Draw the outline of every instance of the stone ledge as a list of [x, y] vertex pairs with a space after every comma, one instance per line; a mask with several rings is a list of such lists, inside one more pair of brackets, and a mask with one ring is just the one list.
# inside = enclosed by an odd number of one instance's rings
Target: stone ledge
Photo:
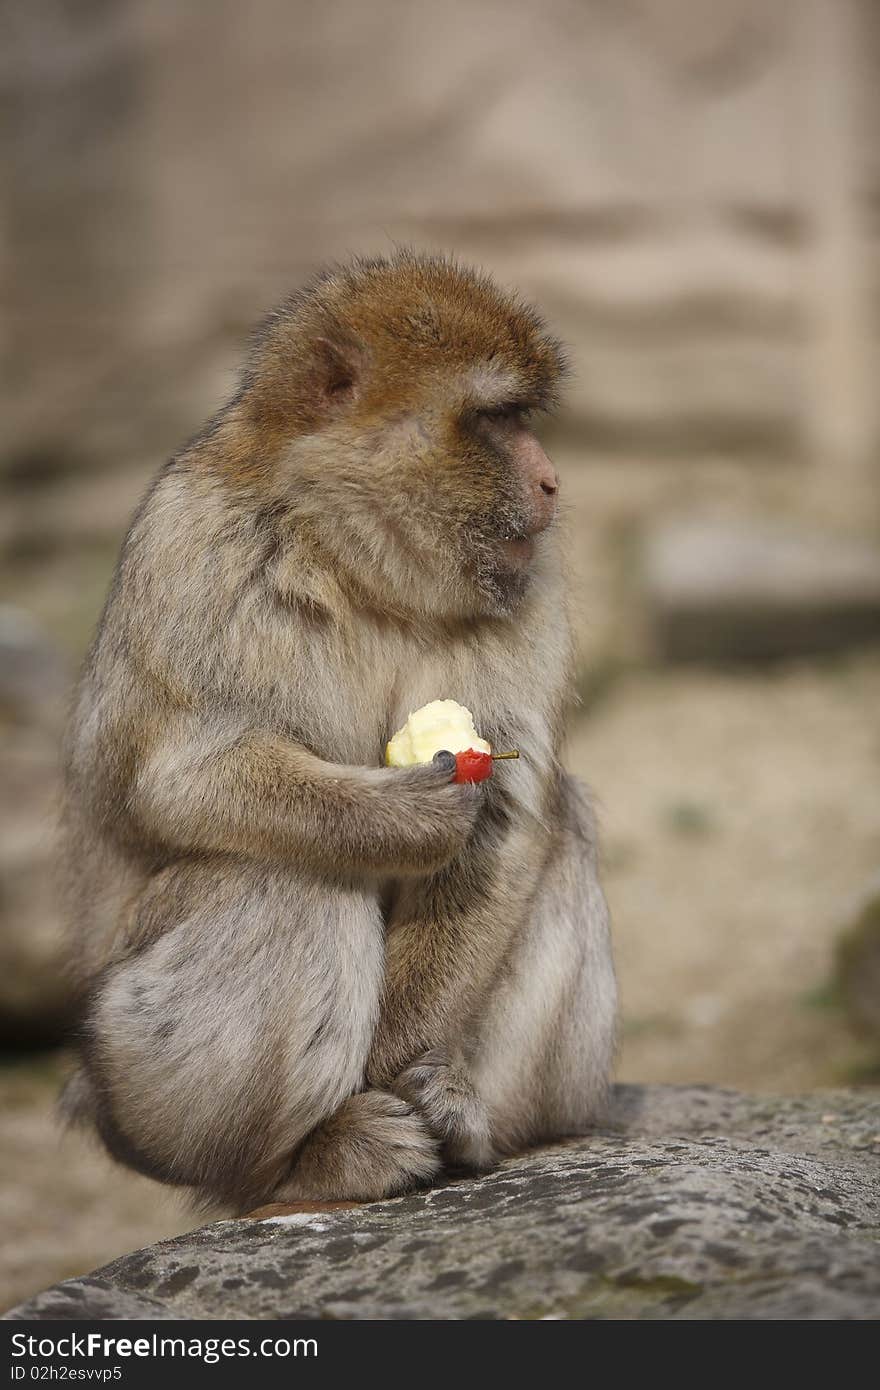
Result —
[[880, 1316], [880, 1208], [877, 1179], [880, 1150], [880, 1095], [871, 1091], [838, 1091], [784, 1098], [754, 1096], [707, 1087], [618, 1086], [605, 1124], [593, 1134], [509, 1159], [494, 1173], [362, 1208], [212, 1224], [188, 1235], [124, 1256], [89, 1276], [66, 1281], [6, 1313], [7, 1319], [462, 1319], [873, 1319]]

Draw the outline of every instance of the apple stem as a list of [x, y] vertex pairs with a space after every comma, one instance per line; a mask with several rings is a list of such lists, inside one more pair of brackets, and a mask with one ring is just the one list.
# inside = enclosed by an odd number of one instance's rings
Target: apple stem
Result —
[[519, 749], [505, 752], [492, 754], [491, 756], [493, 760], [518, 759], [520, 756]]

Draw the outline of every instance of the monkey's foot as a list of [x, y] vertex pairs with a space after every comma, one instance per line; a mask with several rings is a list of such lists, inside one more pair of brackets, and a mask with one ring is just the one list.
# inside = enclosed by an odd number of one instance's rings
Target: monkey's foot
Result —
[[393, 1083], [392, 1090], [424, 1116], [429, 1128], [442, 1145], [445, 1160], [452, 1166], [481, 1170], [489, 1168], [495, 1163], [488, 1112], [484, 1103], [477, 1094], [464, 1067], [451, 1062], [447, 1055], [438, 1049], [425, 1054], [399, 1075]]
[[276, 1202], [285, 1203], [349, 1201], [353, 1203], [377, 1200], [402, 1193], [430, 1181], [440, 1168], [439, 1149], [422, 1116], [401, 1098], [377, 1089], [350, 1096], [340, 1108], [311, 1134], [299, 1150], [289, 1177], [273, 1193]]

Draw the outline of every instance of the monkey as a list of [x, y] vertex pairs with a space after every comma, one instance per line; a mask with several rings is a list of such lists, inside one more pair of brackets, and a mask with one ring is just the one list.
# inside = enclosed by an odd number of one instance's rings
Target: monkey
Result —
[[[76, 1067], [61, 1102], [68, 1119], [92, 1127], [115, 1160], [238, 1215], [264, 1203], [379, 1200], [428, 1184], [443, 1171], [483, 1171], [525, 1146], [584, 1131], [600, 1113], [613, 1064], [616, 1000], [608, 914], [599, 879], [597, 830], [589, 796], [562, 767], [562, 739], [572, 680], [572, 649], [558, 520], [558, 478], [534, 431], [533, 417], [557, 406], [566, 369], [565, 353], [534, 307], [453, 258], [406, 249], [329, 268], [285, 301], [257, 331], [235, 392], [204, 429], [161, 469], [133, 518], [77, 690], [65, 746], [64, 858], [69, 889], [73, 967], [83, 1002]], [[383, 766], [384, 743], [414, 709], [439, 696], [467, 705], [483, 738], [522, 754], [481, 785], [455, 783], [450, 754], [405, 770]]]

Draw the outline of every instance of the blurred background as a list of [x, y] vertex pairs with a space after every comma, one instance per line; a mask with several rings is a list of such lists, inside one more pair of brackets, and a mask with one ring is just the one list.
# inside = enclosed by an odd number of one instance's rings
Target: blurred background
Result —
[[534, 298], [571, 347], [575, 372], [567, 414], [547, 435], [563, 480], [574, 591], [580, 704], [571, 722], [569, 761], [597, 793], [623, 997], [622, 1080], [717, 1082], [770, 1092], [880, 1081], [880, 420], [877, 409], [880, 11], [865, 0], [489, 0], [248, 0], [4, 0], [0, 9], [0, 350], [3, 360], [0, 461], [0, 1087], [3, 1102], [0, 1304], [195, 1222], [170, 1194], [120, 1170], [53, 1122], [67, 1012], [53, 879], [52, 819], [65, 697], [96, 620], [128, 517], [152, 473], [228, 395], [250, 326], [324, 260], [406, 243], [454, 251]]

